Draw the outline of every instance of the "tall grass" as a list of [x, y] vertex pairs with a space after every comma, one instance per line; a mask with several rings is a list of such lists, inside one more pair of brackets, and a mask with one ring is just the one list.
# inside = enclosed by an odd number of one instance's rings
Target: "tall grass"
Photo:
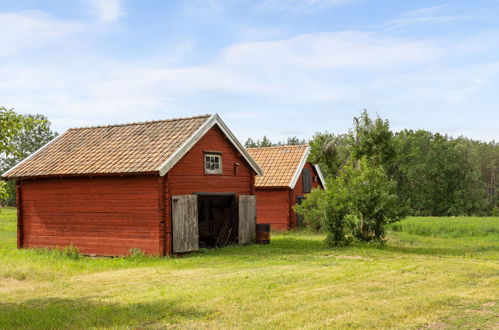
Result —
[[403, 221], [398, 223], [391, 224], [389, 229], [396, 232], [403, 232], [420, 236], [439, 237], [451, 238], [466, 237], [470, 237], [499, 236], [499, 217], [491, 217], [487, 218], [479, 217], [410, 217]]

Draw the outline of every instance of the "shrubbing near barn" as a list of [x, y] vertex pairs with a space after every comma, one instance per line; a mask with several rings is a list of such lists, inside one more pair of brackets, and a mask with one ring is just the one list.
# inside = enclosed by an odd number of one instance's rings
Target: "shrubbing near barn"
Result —
[[[76, 246], [82, 253], [101, 255], [128, 255], [131, 249], [139, 249], [149, 254], [160, 255], [193, 251], [201, 247], [212, 247], [239, 242], [250, 243], [254, 241], [255, 230], [246, 230], [256, 223], [255, 199], [247, 197], [255, 194], [255, 175], [263, 175], [261, 169], [217, 115], [194, 117], [138, 123], [70, 129], [2, 175], [4, 179], [17, 181], [18, 223], [18, 248]], [[243, 200], [244, 212], [238, 211]]]
[[264, 175], [257, 177], [255, 186], [258, 201], [257, 216], [259, 223], [269, 223], [272, 229], [279, 230], [285, 230], [294, 228], [300, 225], [300, 219], [295, 213], [293, 209], [293, 205], [300, 204], [308, 193], [315, 188], [325, 188], [325, 182], [319, 166], [314, 165], [307, 161], [309, 153], [309, 145], [294, 145], [292, 146], [279, 146], [273, 147], [251, 148], [247, 149], [249, 153], [258, 163], [264, 171]]

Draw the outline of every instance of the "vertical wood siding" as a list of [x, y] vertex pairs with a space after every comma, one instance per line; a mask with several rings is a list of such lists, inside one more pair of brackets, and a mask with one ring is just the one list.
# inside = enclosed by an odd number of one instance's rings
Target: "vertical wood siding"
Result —
[[131, 248], [138, 248], [149, 254], [160, 254], [160, 209], [158, 176], [126, 176], [124, 177], [103, 177], [25, 180], [22, 185], [22, 201], [24, 233], [23, 237], [24, 247], [52, 247], [74, 245], [83, 253], [102, 255], [128, 255]]

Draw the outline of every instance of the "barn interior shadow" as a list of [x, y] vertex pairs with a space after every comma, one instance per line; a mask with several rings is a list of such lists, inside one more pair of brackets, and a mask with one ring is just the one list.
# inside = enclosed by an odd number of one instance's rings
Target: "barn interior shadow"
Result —
[[151, 326], [160, 321], [168, 323], [172, 323], [205, 318], [213, 312], [182, 306], [177, 303], [165, 300], [160, 300], [150, 303], [140, 303], [124, 304], [101, 302], [88, 298], [69, 299], [57, 298], [44, 298], [24, 301], [20, 303], [10, 303], [0, 302], [0, 329], [24, 329], [29, 328], [46, 329], [104, 327], [119, 328], [126, 327], [141, 328]]

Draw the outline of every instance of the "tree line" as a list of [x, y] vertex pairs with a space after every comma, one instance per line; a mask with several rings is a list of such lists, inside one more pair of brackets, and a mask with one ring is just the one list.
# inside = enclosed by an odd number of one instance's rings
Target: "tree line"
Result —
[[[455, 138], [445, 135], [424, 130], [404, 130], [394, 133], [390, 128], [389, 121], [379, 117], [371, 118], [366, 110], [358, 117], [354, 118], [354, 124], [347, 134], [337, 134], [326, 132], [318, 132], [308, 142], [311, 147], [309, 161], [319, 164], [326, 178], [337, 178], [350, 159], [368, 158], [381, 166], [389, 179], [395, 182], [394, 192], [398, 199], [399, 206], [405, 207], [408, 215], [427, 216], [488, 215], [499, 213], [499, 143], [494, 141], [488, 142], [474, 140], [464, 137]], [[266, 142], [262, 147], [275, 145], [265, 137], [261, 142]], [[299, 138], [291, 138], [293, 142]]]

